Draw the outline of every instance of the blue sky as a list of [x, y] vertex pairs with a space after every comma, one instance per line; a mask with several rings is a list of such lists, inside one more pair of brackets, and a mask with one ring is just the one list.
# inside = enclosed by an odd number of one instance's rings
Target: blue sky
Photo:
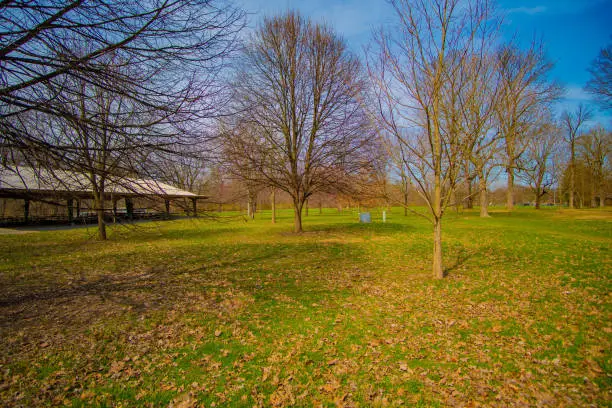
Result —
[[[506, 39], [516, 38], [520, 45], [527, 46], [535, 36], [542, 39], [545, 45], [548, 57], [555, 62], [555, 67], [551, 73], [551, 79], [559, 82], [566, 87], [566, 95], [559, 105], [558, 110], [572, 109], [580, 103], [591, 103], [593, 97], [582, 90], [589, 78], [588, 68], [591, 62], [605, 45], [612, 42], [612, 0], [498, 0], [498, 7], [505, 15], [503, 35]], [[385, 0], [237, 0], [250, 14], [250, 26], [254, 28], [263, 16], [277, 14], [290, 9], [295, 9], [317, 21], [326, 21], [344, 37], [353, 50], [360, 52], [370, 39], [372, 29], [393, 21], [394, 16], [390, 6]], [[594, 121], [600, 122], [607, 127], [612, 127], [612, 113], [596, 111]]]

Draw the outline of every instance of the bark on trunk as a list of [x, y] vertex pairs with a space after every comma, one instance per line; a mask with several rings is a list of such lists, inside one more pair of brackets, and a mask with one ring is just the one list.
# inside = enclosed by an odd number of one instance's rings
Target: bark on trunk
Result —
[[106, 224], [104, 220], [104, 209], [105, 201], [102, 193], [95, 199], [96, 210], [98, 225], [98, 239], [102, 241], [106, 240], [107, 238], [106, 228]]
[[255, 203], [253, 197], [249, 192], [247, 206], [247, 214], [248, 218], [253, 219], [255, 218], [255, 210], [256, 212]]
[[466, 182], [467, 194], [465, 201], [466, 201], [466, 208], [469, 209], [473, 209], [472, 184], [470, 180], [467, 180]]
[[604, 183], [600, 184], [599, 203], [599, 204], [602, 209], [605, 205], [605, 198]]
[[434, 278], [440, 279], [444, 278], [444, 272], [442, 264], [442, 248], [441, 225], [441, 219], [436, 218], [434, 222], [434, 235], [433, 258], [433, 272]]
[[506, 168], [507, 176], [507, 191], [506, 193], [507, 197], [507, 201], [506, 206], [509, 211], [512, 211], [514, 207], [514, 169], [512, 165], [511, 165]]
[[296, 233], [300, 233], [303, 231], [302, 228], [302, 204], [294, 201], [294, 232]]
[[472, 180], [469, 175], [470, 175], [469, 163], [467, 160], [466, 163], [465, 167], [466, 175], [465, 184], [467, 195], [465, 199], [465, 205], [467, 209], [472, 209], [473, 207], [472, 186]]
[[272, 189], [271, 195], [272, 219], [272, 224], [275, 224], [276, 222], [276, 214], [275, 195], [275, 189]]
[[480, 207], [480, 217], [485, 218], [490, 216], [488, 212], [488, 201], [487, 186], [486, 181], [483, 175], [479, 175], [479, 185]]
[[570, 179], [569, 204], [569, 208], [571, 209], [575, 208], [575, 198], [574, 194], [575, 188], [575, 147], [573, 143], [571, 143], [571, 147], [570, 170]]

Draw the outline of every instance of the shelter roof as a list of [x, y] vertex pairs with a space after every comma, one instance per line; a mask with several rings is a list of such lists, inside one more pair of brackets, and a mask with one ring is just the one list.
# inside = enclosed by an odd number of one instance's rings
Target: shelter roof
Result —
[[[40, 195], [58, 195], [82, 197], [91, 197], [93, 191], [89, 179], [85, 173], [75, 172], [66, 170], [50, 169], [43, 168], [37, 169], [25, 166], [0, 167], [0, 195], [7, 196], [19, 196], [31, 194]], [[144, 196], [159, 196], [165, 198], [188, 198], [197, 199], [206, 197], [183, 190], [168, 184], [151, 179], [127, 178], [129, 177], [113, 178], [109, 177], [104, 193], [123, 197]]]

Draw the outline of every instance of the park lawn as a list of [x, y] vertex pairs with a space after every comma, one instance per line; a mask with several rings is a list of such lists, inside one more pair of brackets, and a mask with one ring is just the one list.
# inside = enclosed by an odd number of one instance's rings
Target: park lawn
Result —
[[480, 219], [475, 211], [449, 212], [443, 221], [444, 259], [448, 277], [439, 281], [430, 277], [432, 231], [426, 220], [394, 208], [384, 225], [375, 211], [372, 225], [357, 224], [356, 213], [312, 210], [304, 220], [305, 234], [291, 234], [292, 213], [284, 209], [273, 227], [266, 211], [249, 223], [238, 217], [188, 219], [111, 228], [109, 242], [96, 242], [93, 228], [0, 236], [0, 405], [5, 406], [266, 406], [478, 406], [611, 406], [611, 338], [612, 210], [519, 209], [511, 214], [494, 208], [490, 219]]

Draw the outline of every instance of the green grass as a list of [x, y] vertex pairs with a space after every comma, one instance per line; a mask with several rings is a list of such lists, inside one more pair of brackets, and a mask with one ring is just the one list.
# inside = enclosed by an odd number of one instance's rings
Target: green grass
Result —
[[491, 219], [479, 219], [477, 212], [448, 213], [444, 220], [444, 261], [448, 276], [440, 281], [431, 278], [432, 227], [422, 219], [394, 208], [383, 225], [377, 212], [371, 225], [357, 224], [355, 214], [326, 209], [321, 216], [316, 209], [305, 219], [305, 234], [291, 234], [292, 213], [283, 210], [273, 226], [266, 211], [248, 223], [239, 218], [183, 220], [111, 228], [109, 242], [96, 242], [93, 228], [15, 235], [0, 235], [0, 406], [157, 406], [171, 404], [186, 406], [453, 406], [473, 401], [485, 405], [610, 406], [612, 386], [610, 281], [612, 269], [612, 210], [493, 210]]

